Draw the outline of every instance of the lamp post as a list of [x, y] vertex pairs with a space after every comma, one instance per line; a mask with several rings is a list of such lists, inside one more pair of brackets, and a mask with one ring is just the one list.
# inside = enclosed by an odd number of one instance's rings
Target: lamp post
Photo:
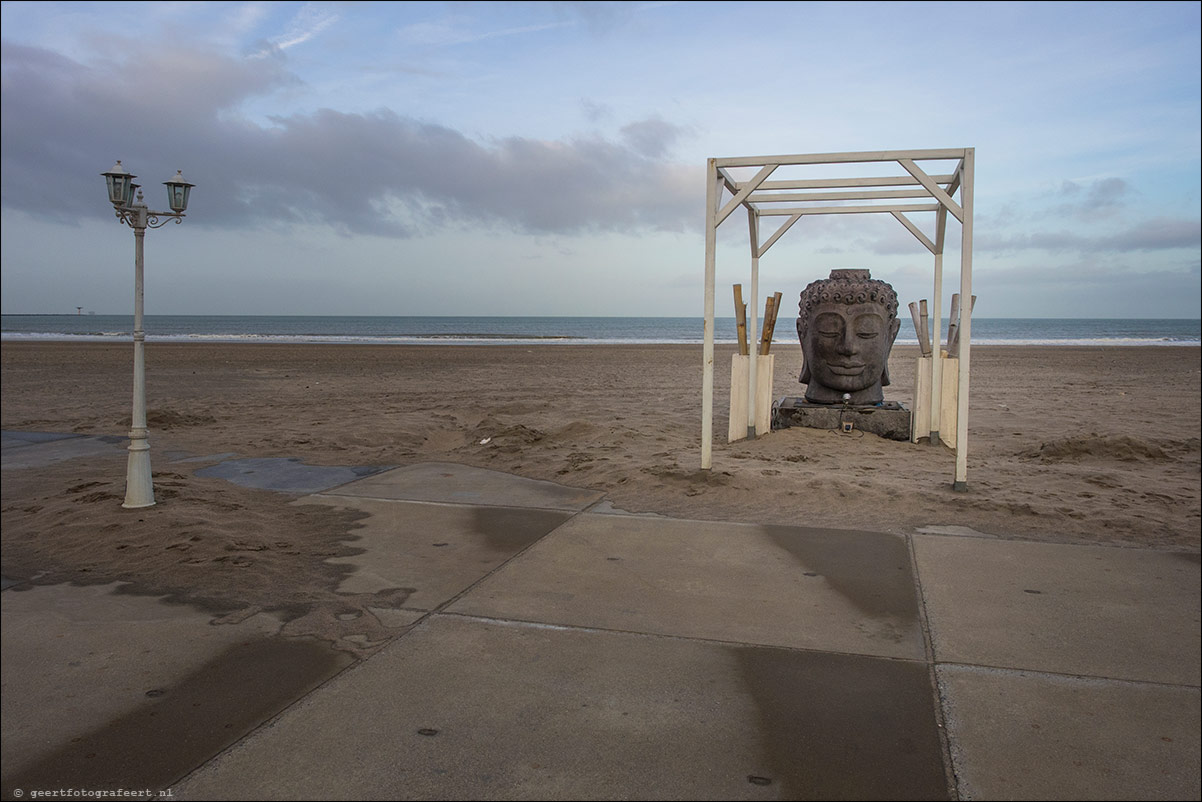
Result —
[[184, 216], [192, 184], [185, 180], [180, 172], [164, 183], [168, 189], [170, 212], [150, 211], [143, 201], [143, 196], [132, 175], [117, 161], [115, 166], [102, 174], [106, 180], [109, 198], [119, 221], [131, 227], [135, 235], [135, 280], [133, 340], [134, 352], [133, 406], [128, 451], [126, 496], [122, 506], [126, 508], [140, 508], [155, 505], [152, 480], [146, 417], [143, 312], [143, 249], [144, 235], [147, 228], [158, 228], [173, 220], [179, 224]]

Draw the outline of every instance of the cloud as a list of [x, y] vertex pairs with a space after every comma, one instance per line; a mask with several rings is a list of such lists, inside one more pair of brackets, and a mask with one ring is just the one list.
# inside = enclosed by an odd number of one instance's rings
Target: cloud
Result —
[[298, 12], [291, 22], [285, 33], [274, 39], [273, 43], [283, 50], [308, 41], [338, 20], [338, 15], [316, 7], [310, 3], [306, 3]]
[[142, 179], [151, 203], [157, 195], [154, 179], [180, 168], [195, 185], [191, 211], [196, 222], [225, 227], [301, 224], [327, 225], [341, 232], [406, 237], [451, 224], [493, 225], [535, 233], [580, 233], [589, 231], [684, 230], [700, 221], [701, 170], [662, 161], [681, 130], [659, 119], [631, 123], [617, 142], [595, 136], [558, 140], [511, 137], [480, 143], [449, 127], [422, 122], [386, 109], [364, 114], [328, 110], [274, 117], [262, 125], [238, 113], [244, 101], [296, 83], [282, 59], [234, 59], [199, 51], [113, 63], [81, 64], [44, 50], [3, 44], [3, 204], [46, 219], [106, 216], [99, 173], [119, 158]]
[[1096, 254], [1066, 264], [1020, 263], [1005, 268], [973, 271], [974, 290], [979, 296], [978, 310], [987, 307], [990, 311], [982, 313], [991, 316], [999, 309], [1010, 309], [1025, 317], [1135, 317], [1194, 318], [1198, 317], [1199, 276], [1194, 263], [1151, 265], [1117, 255]]
[[666, 155], [685, 130], [659, 118], [651, 118], [646, 120], [632, 123], [623, 127], [620, 132], [625, 142], [637, 152], [649, 158], [660, 158]]
[[1022, 250], [1035, 249], [1053, 252], [1072, 251], [1087, 253], [1153, 251], [1192, 248], [1196, 249], [1202, 241], [1202, 221], [1194, 219], [1160, 217], [1141, 221], [1119, 232], [1102, 236], [1095, 236], [1062, 230], [1003, 236], [989, 233], [980, 233], [974, 240], [974, 249], [982, 252], [1009, 253]]
[[613, 113], [613, 109], [607, 104], [591, 100], [587, 98], [581, 98], [581, 103], [582, 111], [586, 120], [592, 123], [598, 123], [606, 120], [612, 117]]
[[456, 18], [432, 22], [413, 23], [402, 28], [397, 32], [398, 39], [403, 43], [411, 46], [434, 47], [447, 47], [521, 35], [570, 26], [572, 22], [556, 22], [510, 27], [488, 30], [475, 30], [463, 20]]
[[1087, 188], [1083, 188], [1079, 183], [1069, 180], [1063, 182], [1058, 194], [1073, 199], [1067, 203], [1061, 203], [1053, 208], [1054, 214], [1071, 216], [1080, 220], [1091, 220], [1110, 217], [1122, 210], [1131, 191], [1128, 183], [1121, 178], [1111, 177], [1092, 181]]

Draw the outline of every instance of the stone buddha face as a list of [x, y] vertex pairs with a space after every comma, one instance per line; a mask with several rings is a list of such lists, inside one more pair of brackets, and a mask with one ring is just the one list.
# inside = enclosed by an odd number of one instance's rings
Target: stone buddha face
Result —
[[803, 294], [797, 327], [804, 358], [804, 366], [800, 381], [807, 384], [805, 399], [813, 403], [847, 403], [855, 405], [878, 404], [883, 401], [883, 387], [889, 384], [887, 368], [889, 354], [901, 324], [896, 315], [896, 295], [888, 284], [868, 279], [868, 271], [833, 271], [831, 279], [812, 283]]

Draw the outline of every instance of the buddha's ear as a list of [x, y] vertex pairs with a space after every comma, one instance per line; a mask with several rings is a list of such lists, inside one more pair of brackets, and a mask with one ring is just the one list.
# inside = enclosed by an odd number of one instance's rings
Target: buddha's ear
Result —
[[805, 356], [805, 351], [803, 329], [803, 319], [799, 317], [796, 322], [796, 328], [802, 345], [803, 357], [803, 367], [799, 379], [799, 383], [808, 384], [812, 379], [811, 373], [809, 367], [809, 361]]
[[884, 370], [883, 370], [881, 383], [882, 387], [889, 386], [890, 382], [888, 365], [888, 357], [900, 328], [901, 322], [899, 318], [895, 318], [890, 325], [889, 346], [886, 350], [886, 357]]

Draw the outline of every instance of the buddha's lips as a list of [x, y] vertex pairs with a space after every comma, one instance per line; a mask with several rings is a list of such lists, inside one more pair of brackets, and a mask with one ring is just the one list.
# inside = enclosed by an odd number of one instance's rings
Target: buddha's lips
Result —
[[856, 375], [862, 372], [865, 368], [865, 364], [841, 365], [832, 364], [828, 363], [828, 369], [837, 375]]

